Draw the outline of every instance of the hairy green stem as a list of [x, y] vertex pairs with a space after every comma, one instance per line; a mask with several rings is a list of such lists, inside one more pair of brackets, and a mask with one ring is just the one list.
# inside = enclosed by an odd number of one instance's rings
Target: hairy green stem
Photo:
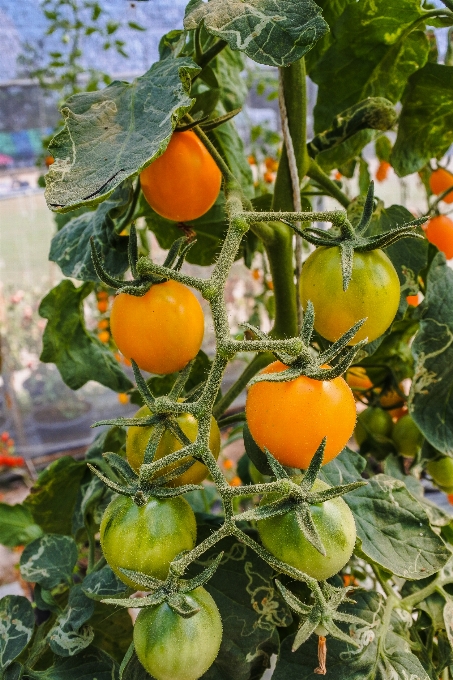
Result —
[[338, 186], [321, 168], [314, 159], [311, 159], [307, 174], [312, 179], [316, 181], [327, 193], [329, 195], [337, 200], [343, 207], [348, 208], [350, 201], [348, 198]]

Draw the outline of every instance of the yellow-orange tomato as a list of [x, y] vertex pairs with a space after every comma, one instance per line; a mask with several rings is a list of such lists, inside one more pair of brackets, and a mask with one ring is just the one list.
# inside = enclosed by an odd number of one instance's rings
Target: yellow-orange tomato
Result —
[[110, 338], [110, 333], [106, 330], [104, 330], [99, 333], [98, 334], [98, 338], [102, 343], [106, 343], [108, 342]]
[[128, 404], [129, 400], [129, 398], [127, 394], [125, 393], [119, 393], [118, 395], [118, 399], [119, 403], [124, 404], [122, 405]]
[[265, 182], [270, 184], [271, 183], [274, 181], [275, 177], [274, 173], [270, 172], [271, 171], [266, 171], [264, 174], [264, 180]]
[[[253, 438], [260, 448], [267, 448], [281, 464], [306, 470], [323, 437], [327, 437], [323, 464], [327, 463], [337, 456], [347, 443], [353, 432], [356, 420], [356, 408], [353, 395], [345, 380], [340, 377], [330, 381], [319, 381], [302, 376], [292, 381], [284, 382], [260, 382], [253, 384], [247, 395], [246, 408], [247, 423]], [[261, 373], [273, 373], [282, 371], [286, 368], [283, 363], [277, 361], [265, 368]]]
[[109, 326], [109, 320], [107, 319], [101, 319], [98, 323], [97, 325], [98, 329], [103, 330], [107, 330]]
[[230, 485], [233, 486], [239, 486], [241, 485], [241, 481], [240, 477], [236, 475], [237, 476], [234, 476], [230, 482]]
[[346, 381], [349, 386], [353, 391], [357, 391], [359, 393], [369, 390], [374, 386], [371, 381], [367, 375], [364, 367], [359, 366], [355, 366], [348, 369], [346, 376]]
[[428, 224], [425, 228], [425, 232], [427, 239], [437, 247], [440, 251], [444, 253], [447, 259], [451, 259], [453, 256], [453, 222], [448, 216], [440, 215], [429, 220]]
[[265, 166], [268, 171], [272, 172], [276, 172], [278, 168], [278, 161], [268, 156], [265, 160]]
[[120, 293], [115, 299], [111, 310], [110, 327], [113, 338], [118, 348], [127, 359], [134, 359], [140, 369], [157, 374], [168, 374], [181, 370], [197, 355], [202, 343], [204, 331], [204, 316], [200, 303], [190, 289], [180, 283], [170, 280], [163, 283], [155, 284], [141, 297]]
[[181, 222], [193, 220], [205, 214], [215, 202], [220, 190], [222, 177], [219, 168], [205, 147], [193, 131], [174, 133], [164, 153], [143, 170], [140, 176], [141, 186], [144, 196], [152, 208], [160, 215], [170, 220]]
[[101, 290], [96, 293], [96, 296], [98, 300], [106, 300], [108, 299], [108, 295], [107, 291], [105, 291]]
[[254, 156], [253, 155], [249, 155], [248, 158], [248, 163], [251, 165], [256, 165], [256, 160]]
[[[154, 425], [142, 427], [132, 426], [128, 428], [126, 440], [126, 453], [129, 464], [137, 473], [142, 464], [146, 447], [155, 427]], [[201, 461], [195, 461], [191, 467], [167, 485], [173, 487], [188, 484], [198, 484], [208, 476], [208, 469]], [[182, 448], [182, 444], [169, 430], [165, 430], [158, 445], [154, 459], [157, 460]], [[184, 433], [193, 443], [198, 435], [198, 423], [194, 416], [187, 413], [177, 416], [177, 422]], [[211, 424], [209, 442], [209, 447], [216, 460], [219, 455], [221, 442], [220, 431], [215, 419], [211, 415]], [[159, 472], [158, 476], [166, 474], [183, 463], [188, 462], [189, 456], [176, 463], [169, 465]], [[143, 406], [137, 412], [134, 417], [140, 418], [152, 415], [148, 406]]]
[[97, 303], [97, 307], [100, 313], [105, 313], [108, 309], [108, 300], [99, 299]]
[[[429, 183], [431, 190], [435, 195], [439, 195], [448, 189], [453, 186], [453, 174], [442, 168], [439, 168], [430, 175]], [[453, 191], [443, 199], [447, 203], [453, 203]]]
[[381, 161], [378, 168], [376, 172], [376, 179], [378, 182], [382, 182], [386, 180], [390, 169], [391, 169], [391, 164], [386, 161]]
[[419, 305], [419, 298], [418, 294], [414, 295], [410, 295], [406, 296], [406, 300], [408, 305], [410, 306], [414, 306], [415, 307]]

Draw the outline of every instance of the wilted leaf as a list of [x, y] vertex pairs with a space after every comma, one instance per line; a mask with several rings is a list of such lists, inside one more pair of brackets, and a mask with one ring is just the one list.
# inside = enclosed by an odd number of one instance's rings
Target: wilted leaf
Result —
[[43, 337], [43, 349], [40, 359], [45, 362], [56, 364], [65, 383], [72, 389], [78, 389], [90, 380], [94, 380], [117, 392], [125, 392], [133, 385], [124, 373], [110, 350], [97, 338], [85, 329], [82, 306], [84, 298], [92, 291], [92, 284], [87, 283], [77, 288], [68, 280], [63, 280], [44, 297], [39, 308], [40, 315], [48, 320]]
[[311, 0], [250, 0], [246, 2], [235, 0], [212, 0], [208, 3], [200, 1], [189, 5], [184, 22], [184, 27], [189, 30], [194, 29], [203, 21], [206, 29], [214, 35], [226, 41], [233, 50], [240, 50], [255, 61], [272, 66], [283, 66], [288, 65], [301, 58], [329, 29], [322, 16], [320, 8]]
[[46, 200], [51, 209], [66, 212], [82, 205], [94, 205], [104, 200], [125, 180], [136, 175], [165, 150], [175, 126], [181, 116], [191, 108], [192, 100], [189, 95], [190, 79], [200, 69], [189, 58], [169, 58], [155, 64], [142, 76], [130, 83], [115, 81], [103, 90], [72, 95], [61, 110], [65, 120], [65, 128], [55, 136], [48, 147], [55, 159], [46, 177]]
[[50, 590], [61, 583], [69, 581], [76, 563], [78, 553], [76, 544], [71, 537], [54, 534], [47, 534], [35, 540], [26, 546], [21, 556], [20, 563], [20, 571], [22, 578], [27, 581], [40, 584], [43, 588]]

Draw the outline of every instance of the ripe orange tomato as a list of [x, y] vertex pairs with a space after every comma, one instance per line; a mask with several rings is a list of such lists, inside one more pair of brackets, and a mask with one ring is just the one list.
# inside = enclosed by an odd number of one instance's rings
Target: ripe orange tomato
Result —
[[415, 307], [419, 305], [419, 298], [418, 294], [414, 295], [410, 295], [406, 296], [406, 300], [408, 305], [410, 306], [414, 306]]
[[270, 172], [276, 172], [278, 168], [278, 161], [268, 156], [265, 160], [265, 165], [266, 169]]
[[[435, 195], [439, 195], [448, 189], [453, 186], [453, 174], [442, 168], [439, 168], [430, 175], [429, 183], [431, 190]], [[453, 203], [453, 192], [450, 192], [443, 200], [447, 203]]]
[[273, 182], [275, 178], [275, 174], [269, 171], [266, 171], [264, 174], [264, 181], [269, 184]]
[[193, 220], [205, 214], [215, 202], [220, 190], [222, 177], [219, 168], [205, 147], [193, 131], [174, 133], [164, 153], [140, 173], [141, 188], [148, 203], [158, 214], [170, 220], [181, 222]]
[[448, 216], [440, 215], [429, 220], [429, 221], [425, 229], [425, 233], [428, 240], [436, 246], [440, 251], [444, 253], [447, 259], [451, 259], [453, 256], [453, 222]]
[[49, 167], [55, 162], [54, 158], [50, 155], [47, 155], [45, 158], [45, 164], [48, 168]]
[[98, 339], [103, 343], [108, 343], [108, 342], [110, 338], [110, 334], [108, 330], [104, 330], [98, 333]]
[[349, 386], [353, 392], [357, 391], [359, 394], [368, 390], [372, 389], [373, 385], [366, 373], [366, 369], [361, 366], [356, 366], [348, 369], [346, 376], [346, 381]]
[[386, 161], [381, 161], [378, 168], [376, 172], [376, 179], [378, 182], [382, 182], [386, 180], [390, 169], [391, 169], [391, 164]]
[[[260, 448], [267, 448], [281, 464], [302, 469], [306, 469], [323, 438], [327, 436], [327, 440], [323, 463], [326, 464], [339, 454], [347, 443], [353, 432], [356, 420], [356, 407], [352, 392], [343, 378], [339, 377], [331, 381], [320, 381], [302, 376], [292, 381], [286, 382], [257, 382], [249, 390], [246, 402], [246, 415], [249, 428], [253, 438]], [[273, 373], [282, 371], [286, 368], [283, 363], [277, 361], [266, 367], [261, 373]]]
[[139, 297], [123, 293], [118, 294], [113, 302], [110, 319], [110, 327], [113, 338], [118, 348], [127, 359], [134, 359], [139, 367], [146, 371], [158, 374], [169, 374], [180, 370], [197, 355], [202, 343], [204, 331], [204, 315], [200, 304], [194, 294], [183, 284], [170, 280], [163, 283], [153, 285], [145, 295]]
[[97, 306], [98, 310], [100, 313], [104, 313], [107, 312], [108, 308], [108, 300], [100, 299], [99, 301], [98, 299]]

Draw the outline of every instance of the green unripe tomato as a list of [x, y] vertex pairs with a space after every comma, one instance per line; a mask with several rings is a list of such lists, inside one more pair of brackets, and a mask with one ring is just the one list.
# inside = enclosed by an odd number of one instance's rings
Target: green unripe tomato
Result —
[[361, 319], [367, 317], [367, 319], [349, 344], [354, 344], [367, 337], [369, 342], [381, 336], [392, 322], [398, 309], [400, 297], [400, 285], [397, 273], [392, 263], [385, 253], [380, 249], [364, 252], [354, 252], [352, 276], [347, 290], [343, 291], [341, 260], [341, 251], [339, 247], [322, 247], [317, 248], [307, 259], [302, 268], [300, 283], [300, 292], [303, 309], [310, 299], [314, 306], [315, 316], [314, 326], [317, 332], [330, 341], [336, 341], [351, 327]]
[[446, 456], [437, 460], [429, 461], [426, 467], [428, 472], [437, 486], [446, 493], [453, 493], [453, 459]]
[[403, 456], [414, 457], [422, 445], [424, 437], [413, 420], [410, 415], [405, 415], [396, 422], [393, 428], [392, 434], [392, 438], [395, 443], [397, 449]]
[[[132, 426], [128, 428], [126, 440], [126, 453], [129, 464], [137, 473], [143, 461], [145, 449], [155, 426], [138, 427]], [[208, 469], [201, 461], [195, 461], [193, 465], [180, 476], [168, 483], [168, 486], [174, 487], [189, 484], [198, 484], [208, 476]], [[158, 445], [154, 460], [157, 460], [182, 448], [182, 444], [169, 430], [165, 430]], [[193, 442], [196, 438], [198, 431], [198, 424], [196, 419], [191, 415], [187, 413], [178, 416], [177, 421], [185, 435]], [[211, 424], [209, 444], [211, 452], [217, 460], [220, 450], [220, 431], [215, 419], [211, 416]], [[171, 465], [167, 466], [155, 476], [166, 474], [176, 467], [190, 460], [188, 457]], [[133, 417], [140, 418], [152, 415], [148, 406], [142, 406]]]
[[[307, 540], [300, 529], [294, 512], [289, 512], [283, 515], [257, 521], [258, 531], [264, 547], [276, 557], [319, 581], [330, 578], [346, 565], [352, 555], [356, 538], [356, 526], [351, 510], [340, 496], [322, 503], [310, 506], [313, 521], [326, 551], [326, 556], [321, 555]], [[279, 499], [282, 495], [278, 493], [271, 493], [263, 497], [260, 507]], [[330, 488], [327, 484], [317, 479], [312, 490], [320, 491]]]
[[354, 432], [354, 435], [358, 445], [361, 446], [367, 438], [371, 437], [379, 439], [379, 436], [389, 438], [392, 432], [393, 424], [392, 418], [388, 412], [378, 407], [369, 407], [359, 414]]
[[164, 580], [167, 576], [170, 563], [179, 552], [186, 550], [191, 550], [196, 544], [196, 523], [195, 516], [188, 502], [182, 497], [163, 499], [151, 498], [145, 506], [137, 506], [130, 497], [118, 496], [112, 500], [105, 510], [100, 527], [100, 535], [101, 545], [105, 558], [112, 569], [121, 580], [131, 587], [139, 590], [143, 588], [119, 571], [119, 567], [143, 573]]
[[134, 645], [139, 660], [148, 673], [158, 680], [196, 680], [205, 674], [217, 657], [222, 638], [222, 624], [219, 611], [211, 595], [202, 586], [187, 594], [192, 604], [200, 609], [196, 614], [188, 618], [181, 617], [166, 603], [141, 609], [134, 626]]

